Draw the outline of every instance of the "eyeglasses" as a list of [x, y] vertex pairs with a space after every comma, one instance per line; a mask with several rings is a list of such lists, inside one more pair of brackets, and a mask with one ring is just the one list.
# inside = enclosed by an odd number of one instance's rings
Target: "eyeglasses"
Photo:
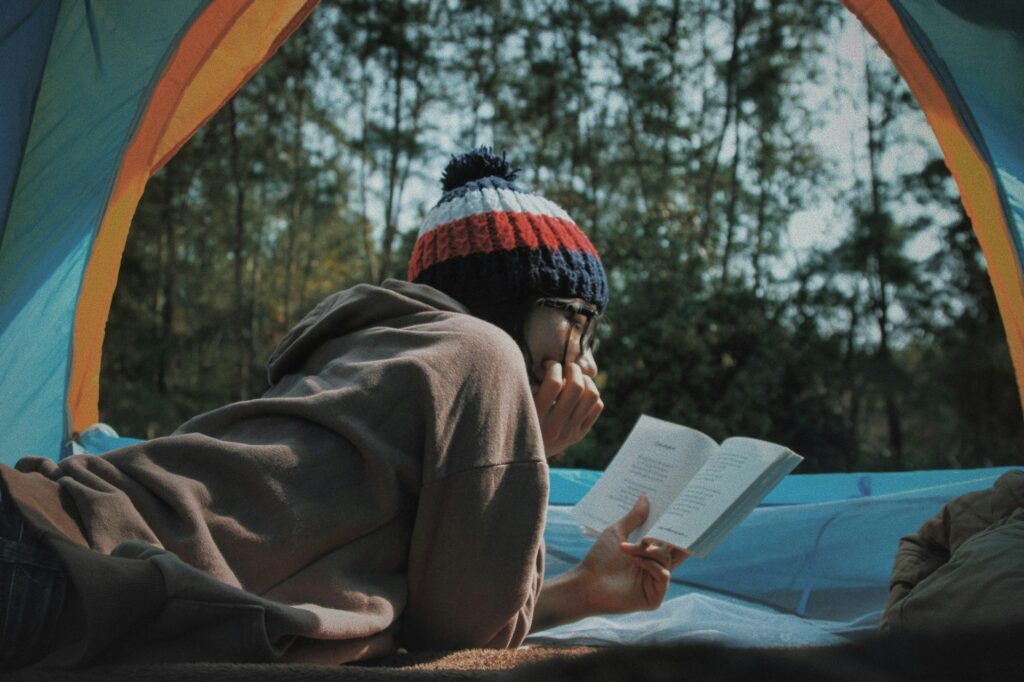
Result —
[[[566, 341], [565, 357], [570, 342], [574, 334], [578, 334], [580, 355], [584, 355], [588, 352], [596, 353], [599, 343], [596, 333], [602, 315], [593, 308], [575, 303], [555, 299], [543, 298], [536, 301], [536, 305], [564, 311], [572, 329]], [[584, 317], [583, 322], [578, 319]]]

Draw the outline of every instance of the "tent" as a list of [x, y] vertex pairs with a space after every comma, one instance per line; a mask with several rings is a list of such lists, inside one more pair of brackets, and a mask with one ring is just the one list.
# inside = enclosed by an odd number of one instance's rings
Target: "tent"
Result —
[[[0, 182], [0, 461], [10, 464], [29, 452], [57, 458], [70, 452], [74, 438], [97, 420], [98, 384], [103, 333], [129, 223], [146, 182], [275, 50], [312, 10], [316, 0], [177, 0], [140, 6], [128, 0], [4, 0], [0, 10]], [[989, 486], [1002, 470], [965, 471], [793, 476], [777, 489], [708, 563], [679, 572], [673, 590], [674, 625], [663, 631], [647, 618], [663, 618], [665, 614], [576, 626], [547, 636], [581, 639], [589, 627], [597, 640], [635, 641], [640, 631], [677, 637], [681, 613], [700, 614], [700, 620], [736, 634], [744, 623], [761, 623], [739, 641], [758, 643], [811, 643], [876, 625], [897, 537], [913, 529], [952, 496]], [[986, 257], [1020, 387], [1024, 388], [1024, 140], [1017, 134], [1024, 111], [1024, 47], [1024, 5], [1014, 0], [842, 0], [892, 57], [934, 129]], [[555, 471], [548, 536], [552, 573], [563, 570], [586, 550], [586, 542], [565, 512], [594, 481], [595, 472]], [[99, 436], [90, 446], [98, 451], [119, 443]], [[779, 635], [779, 642], [763, 640], [766, 633]]]
[[[30, 451], [55, 458], [68, 451], [73, 436], [97, 421], [100, 356], [105, 325], [130, 220], [146, 182], [249, 77], [313, 9], [316, 0], [183, 0], [140, 7], [128, 1], [8, 0], [0, 8], [0, 63], [18, 65], [0, 72], [0, 92], [5, 93], [0, 114], [0, 397], [0, 461], [11, 463]], [[1024, 115], [1024, 80], [1002, 76], [1024, 69], [1024, 6], [1008, 0], [980, 4], [964, 0], [843, 0], [893, 58], [934, 129], [981, 243], [1002, 315], [1020, 386], [1024, 386], [1024, 232], [1024, 141], [1016, 132]]]
[[0, 434], [0, 461], [10, 464], [29, 452], [56, 458], [69, 452], [73, 435], [97, 421], [100, 359], [105, 324], [132, 215], [148, 179], [235, 93], [312, 11], [316, 0], [181, 0], [141, 4], [125, 0], [6, 0], [0, 4], [0, 186]]

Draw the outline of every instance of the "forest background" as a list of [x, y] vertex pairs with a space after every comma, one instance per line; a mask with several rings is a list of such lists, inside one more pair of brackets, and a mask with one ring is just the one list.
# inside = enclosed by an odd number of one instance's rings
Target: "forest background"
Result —
[[[862, 58], [848, 61], [838, 48], [857, 24], [838, 3], [803, 0], [416, 1], [324, 0], [308, 21], [149, 184], [132, 225], [106, 335], [100, 417], [124, 435], [152, 437], [168, 433], [190, 416], [224, 403], [259, 395], [267, 387], [262, 363], [285, 331], [325, 294], [359, 283], [404, 276], [419, 222], [440, 195], [439, 175], [450, 153], [490, 144], [525, 169], [521, 179], [566, 209], [595, 242], [610, 278], [612, 304], [601, 332], [599, 383], [607, 409], [588, 438], [570, 450], [564, 465], [603, 469], [641, 412], [692, 426], [718, 438], [741, 434], [785, 443], [805, 457], [802, 472], [970, 467], [1017, 463], [1024, 422], [1001, 322], [979, 248], [942, 158], [902, 80], [868, 37]], [[853, 118], [852, 128], [836, 127], [840, 115]]]

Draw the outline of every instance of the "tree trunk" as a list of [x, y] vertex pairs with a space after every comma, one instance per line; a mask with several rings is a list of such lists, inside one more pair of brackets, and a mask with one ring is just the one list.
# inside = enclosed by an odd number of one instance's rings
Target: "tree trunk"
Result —
[[265, 221], [257, 221], [258, 228], [253, 240], [253, 246], [248, 264], [249, 270], [249, 295], [246, 313], [247, 321], [247, 347], [245, 355], [249, 363], [244, 368], [245, 395], [249, 396], [262, 392], [262, 386], [253, 386], [254, 374], [251, 370], [256, 355], [256, 345], [257, 339], [261, 338], [261, 316], [257, 314], [257, 302], [261, 297], [262, 275], [262, 260], [261, 256]]
[[673, 0], [672, 7], [670, 14], [668, 31], [665, 39], [669, 52], [669, 75], [668, 86], [669, 94], [666, 114], [667, 122], [671, 126], [664, 136], [662, 147], [662, 163], [664, 168], [668, 169], [672, 165], [671, 142], [675, 136], [668, 131], [674, 131], [676, 123], [675, 119], [676, 113], [676, 84], [678, 73], [678, 28], [681, 12], [681, 0]]
[[846, 379], [849, 408], [847, 415], [847, 426], [850, 442], [846, 455], [846, 471], [851, 472], [857, 470], [861, 449], [860, 424], [862, 404], [862, 394], [856, 374], [856, 339], [859, 322], [859, 307], [858, 296], [856, 292], [851, 296], [849, 308], [850, 320], [846, 337], [846, 351], [843, 358], [844, 374]]
[[734, 152], [731, 173], [731, 191], [726, 218], [726, 232], [721, 265], [721, 272], [720, 289], [724, 290], [728, 285], [729, 271], [737, 218], [737, 207], [740, 190], [739, 179], [738, 175], [741, 155], [740, 134], [740, 115], [738, 99], [734, 94], [733, 99], [736, 109], [734, 127]]
[[876, 233], [883, 225], [883, 211], [881, 193], [881, 182], [878, 172], [878, 157], [881, 151], [880, 136], [884, 127], [892, 119], [889, 106], [883, 106], [882, 121], [876, 122], [873, 116], [876, 95], [871, 72], [870, 63], [865, 60], [865, 77], [868, 108], [867, 115], [870, 194], [870, 212], [868, 229], [872, 232], [870, 242], [874, 250], [872, 256], [876, 280], [872, 288], [876, 320], [879, 333], [879, 345], [877, 353], [877, 360], [886, 378], [882, 386], [890, 449], [893, 459], [893, 467], [898, 470], [903, 469], [903, 445], [901, 417], [893, 380], [894, 367], [890, 343], [890, 329], [888, 284], [885, 265], [884, 235]]
[[241, 153], [238, 135], [238, 122], [237, 109], [234, 98], [228, 102], [229, 123], [230, 161], [232, 182], [234, 186], [234, 240], [232, 250], [234, 261], [234, 312], [236, 336], [236, 374], [235, 378], [237, 399], [244, 400], [248, 398], [248, 371], [251, 361], [249, 356], [250, 344], [250, 327], [246, 314], [247, 309], [244, 291], [244, 280], [246, 240], [246, 220], [245, 215], [246, 189], [241, 167]]
[[704, 188], [704, 219], [699, 237], [699, 246], [707, 248], [714, 226], [714, 195], [717, 188], [717, 179], [720, 163], [721, 151], [736, 108], [736, 80], [738, 75], [740, 52], [739, 44], [742, 33], [751, 16], [752, 4], [747, 4], [747, 0], [734, 0], [731, 53], [725, 69], [724, 84], [726, 91], [726, 100], [723, 113], [723, 119], [711, 153], [708, 175]]
[[648, 198], [650, 194], [646, 180], [648, 175], [643, 170], [645, 163], [644, 156], [639, 143], [639, 125], [637, 121], [636, 108], [634, 100], [635, 94], [629, 91], [630, 76], [627, 72], [627, 66], [625, 52], [621, 39], [615, 39], [614, 52], [615, 63], [621, 80], [624, 86], [623, 94], [626, 108], [627, 140], [632, 156], [632, 164], [638, 171], [633, 174], [637, 184], [635, 197], [637, 204], [637, 208], [640, 213], [646, 213], [648, 209]]
[[297, 112], [294, 135], [291, 146], [292, 190], [289, 214], [290, 218], [287, 233], [284, 268], [283, 319], [285, 331], [292, 324], [291, 315], [292, 279], [295, 244], [300, 229], [303, 201], [303, 170], [306, 163], [303, 152], [302, 131], [305, 120], [305, 100], [306, 88], [304, 82], [308, 59], [305, 54], [300, 62], [296, 78], [296, 95]]
[[[396, 215], [396, 199], [399, 192], [399, 158], [401, 154], [402, 106], [403, 85], [405, 78], [405, 51], [404, 46], [400, 41], [395, 51], [393, 116], [391, 130], [391, 142], [387, 182], [387, 194], [384, 219], [385, 224], [381, 242], [381, 257], [378, 275], [381, 280], [390, 274], [393, 246], [397, 232]], [[399, 1], [399, 12], [403, 11], [404, 2]]]
[[766, 167], [766, 153], [762, 148], [757, 166], [758, 172], [758, 199], [756, 213], [756, 230], [755, 249], [753, 257], [754, 281], [755, 293], [764, 294], [765, 285], [763, 278], [762, 260], [764, 256], [766, 239], [765, 237], [767, 217], [766, 215], [769, 186]]
[[177, 167], [168, 168], [165, 186], [165, 195], [161, 213], [163, 228], [163, 238], [161, 242], [162, 306], [160, 312], [160, 335], [157, 341], [158, 352], [157, 369], [157, 390], [160, 395], [168, 395], [167, 376], [173, 338], [174, 301], [176, 285], [177, 258], [176, 217], [173, 203], [174, 195], [178, 189], [174, 179]]
[[368, 72], [368, 61], [365, 57], [361, 62], [361, 94], [360, 105], [361, 127], [359, 179], [359, 188], [362, 217], [362, 236], [365, 255], [366, 275], [368, 281], [373, 282], [378, 280], [375, 267], [375, 252], [373, 240], [373, 226], [368, 215], [368, 173], [369, 155], [368, 140], [369, 118], [369, 96], [370, 80]]

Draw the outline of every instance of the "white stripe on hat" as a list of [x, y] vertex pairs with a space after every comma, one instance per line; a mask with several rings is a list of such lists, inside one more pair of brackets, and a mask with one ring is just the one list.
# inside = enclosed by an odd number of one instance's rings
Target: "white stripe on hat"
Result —
[[419, 232], [419, 238], [438, 227], [473, 215], [492, 212], [518, 212], [556, 217], [573, 222], [566, 212], [552, 202], [541, 196], [502, 188], [485, 187], [478, 190], [470, 191], [460, 197], [434, 207], [427, 215]]

